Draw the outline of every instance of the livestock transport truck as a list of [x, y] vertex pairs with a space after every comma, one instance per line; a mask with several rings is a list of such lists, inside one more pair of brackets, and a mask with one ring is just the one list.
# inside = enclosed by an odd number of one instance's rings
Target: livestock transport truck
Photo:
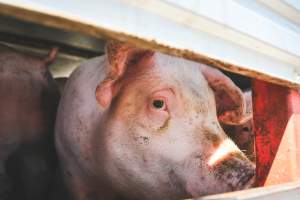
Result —
[[62, 0], [58, 1], [42, 0], [0, 0], [0, 42], [15, 48], [41, 56], [47, 54], [52, 47], [59, 47], [58, 59], [49, 67], [54, 77], [68, 77], [75, 68], [84, 60], [103, 54], [105, 41], [109, 39], [128, 43], [139, 47], [158, 51], [209, 65], [221, 70], [227, 75], [242, 89], [252, 91], [252, 104], [256, 173], [256, 187], [252, 189], [201, 197], [198, 199], [273, 199], [279, 199], [300, 200], [300, 194], [300, 34], [300, 1], [288, 0], [255, 0], [251, 1], [235, 0], [214, 1], [180, 0], [90, 0], [80, 1]]

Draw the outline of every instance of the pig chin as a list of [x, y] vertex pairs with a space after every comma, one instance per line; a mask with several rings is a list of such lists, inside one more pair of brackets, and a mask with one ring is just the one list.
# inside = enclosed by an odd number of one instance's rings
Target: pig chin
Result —
[[243, 161], [237, 158], [230, 158], [232, 159], [225, 160], [218, 164], [214, 167], [215, 171], [215, 176], [218, 181], [223, 183], [228, 189], [228, 191], [234, 191], [244, 189], [251, 187], [254, 181], [255, 173], [254, 166], [250, 163], [245, 164]]
[[196, 198], [207, 195], [211, 195], [221, 193], [235, 191], [252, 188], [251, 187], [254, 185], [255, 179], [253, 176], [249, 176], [247, 175], [243, 177], [242, 177], [240, 181], [238, 181], [235, 183], [230, 182], [230, 180], [225, 181], [221, 181], [217, 183], [213, 184], [214, 186], [208, 188], [204, 186], [205, 187], [198, 186], [204, 184], [200, 184], [194, 183], [188, 184], [186, 188], [187, 196], [186, 198]]
[[198, 175], [198, 178], [194, 173], [194, 177], [189, 176], [189, 180], [186, 183], [186, 191], [189, 197], [197, 198], [202, 196], [209, 195], [226, 192], [235, 191], [251, 188], [254, 184], [255, 180], [255, 172], [253, 166], [249, 164], [245, 166], [243, 163], [238, 160], [226, 160], [211, 168], [207, 165], [207, 170], [205, 170], [207, 174]]

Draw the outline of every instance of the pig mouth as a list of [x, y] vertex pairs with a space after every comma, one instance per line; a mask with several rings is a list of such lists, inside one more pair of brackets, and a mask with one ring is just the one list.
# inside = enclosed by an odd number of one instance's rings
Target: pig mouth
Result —
[[[226, 192], [242, 190], [251, 188], [254, 185], [255, 181], [255, 173], [253, 172], [245, 172], [242, 176], [238, 177], [234, 177], [228, 178], [222, 177], [221, 179], [217, 179], [217, 185], [221, 187], [212, 187], [214, 188], [209, 187], [204, 191], [199, 191], [199, 184], [194, 183], [190, 184], [186, 187], [186, 194], [187, 192], [186, 198], [197, 198], [202, 196], [216, 194]], [[228, 177], [228, 173], [224, 176]]]
[[224, 185], [224, 189], [228, 191], [234, 191], [246, 189], [250, 188], [254, 185], [255, 179], [255, 171], [252, 165], [248, 164], [247, 165], [243, 165], [241, 161], [239, 159], [236, 159], [232, 160], [227, 160], [220, 163], [215, 172], [216, 179], [226, 184]]
[[[251, 171], [247, 172], [245, 172], [245, 174], [241, 176], [240, 177], [238, 181], [233, 184], [232, 183], [228, 183], [228, 184], [233, 192], [234, 191], [235, 191], [247, 189], [251, 188], [254, 184], [255, 180], [255, 172]], [[226, 180], [230, 182], [230, 178], [229, 180]]]
[[254, 173], [250, 173], [248, 174], [241, 178], [241, 179], [237, 184], [236, 190], [241, 190], [248, 189], [254, 186], [255, 180], [255, 175]]

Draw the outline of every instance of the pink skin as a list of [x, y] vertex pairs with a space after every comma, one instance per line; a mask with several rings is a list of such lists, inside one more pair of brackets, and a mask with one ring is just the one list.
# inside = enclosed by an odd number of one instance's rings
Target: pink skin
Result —
[[[245, 103], [242, 93], [228, 78], [218, 71], [207, 66], [159, 53], [140, 49], [124, 44], [110, 42], [107, 46], [107, 55], [86, 62], [73, 73], [66, 84], [59, 108], [56, 126], [56, 145], [64, 175], [64, 178], [73, 199], [179, 199], [241, 189], [248, 186], [248, 181], [254, 176], [254, 169], [251, 163], [228, 138], [219, 124], [218, 120], [234, 123], [241, 121], [244, 115]], [[215, 155], [224, 146], [226, 154]], [[161, 106], [153, 105], [158, 101], [164, 102]], [[225, 103], [219, 100], [222, 96], [226, 99]]]
[[54, 171], [53, 167], [54, 153], [53, 135], [54, 131], [54, 124], [59, 97], [58, 90], [47, 67], [55, 57], [57, 50], [51, 51], [48, 57], [44, 59], [39, 58], [19, 52], [4, 45], [0, 45], [0, 143], [0, 199], [44, 199], [48, 194], [49, 187]]

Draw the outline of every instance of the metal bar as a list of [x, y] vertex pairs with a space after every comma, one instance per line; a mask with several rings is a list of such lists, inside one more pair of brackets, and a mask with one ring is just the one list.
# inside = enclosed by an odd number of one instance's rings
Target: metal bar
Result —
[[[176, 16], [168, 12], [164, 12], [168, 16], [173, 16], [174, 21], [180, 19], [180, 23], [187, 24], [191, 27], [205, 31], [223, 38], [226, 40], [240, 45], [271, 57], [276, 57], [293, 65], [299, 63], [300, 55], [300, 50], [298, 47], [300, 44], [300, 34], [282, 25], [279, 25], [272, 20], [263, 16], [256, 12], [239, 3], [239, 1], [227, 0], [223, 0], [221, 4], [218, 0], [203, 1], [193, 0], [186, 1], [170, 0], [163, 0], [171, 3], [171, 4], [187, 10], [187, 13], [194, 13], [193, 17], [189, 16], [189, 20], [185, 20], [185, 15]], [[148, 4], [142, 3], [138, 3], [141, 0], [134, 0], [136, 4], [144, 7], [150, 9], [149, 2]], [[198, 21], [202, 20], [206, 22], [206, 26], [203, 26], [203, 23], [197, 25], [196, 20]], [[290, 54], [297, 56], [299, 59], [294, 60]], [[133, 0], [128, 0], [130, 2], [134, 1]]]
[[282, 86], [276, 85], [262, 81], [254, 80], [252, 89], [253, 99], [253, 115], [256, 150], [256, 170], [257, 186], [276, 184], [288, 182], [295, 180], [300, 180], [300, 140], [299, 134], [300, 126], [300, 94], [298, 90], [290, 89]]
[[260, 2], [271, 9], [278, 13], [284, 17], [288, 19], [294, 23], [300, 26], [300, 10], [290, 5], [289, 2], [284, 1], [280, 0], [257, 0]]
[[297, 182], [293, 182], [285, 184], [281, 184], [274, 186], [269, 186], [261, 188], [257, 188], [246, 190], [234, 192], [225, 193], [221, 194], [213, 195], [202, 197], [196, 200], [285, 200], [283, 199], [292, 200], [296, 200], [300, 199], [300, 183], [299, 181]]
[[[222, 37], [222, 33], [226, 30], [231, 28], [227, 26], [216, 26], [220, 28], [210, 30], [220, 30], [219, 34], [197, 29], [188, 23], [180, 23], [172, 18], [176, 15], [179, 19], [182, 14], [187, 14], [186, 9], [169, 4], [162, 0], [152, 1], [141, 1], [138, 6], [132, 1], [113, 0], [109, 1], [101, 0], [97, 1], [93, 0], [87, 0], [83, 3], [80, 1], [62, 0], [58, 2], [43, 0], [0, 0], [0, 13], [36, 23], [71, 31], [84, 33], [96, 37], [105, 37], [128, 42], [143, 47], [157, 50], [174, 55], [183, 57], [208, 64], [229, 71], [271, 82], [292, 87], [300, 87], [300, 65], [299, 58], [296, 53], [292, 54], [284, 49], [279, 49], [271, 44], [267, 44], [268, 52], [273, 52], [271, 57], [268, 53], [263, 54], [255, 50], [255, 45], [248, 41], [243, 45], [238, 44], [232, 39]], [[202, 26], [211, 25], [210, 20], [199, 16], [189, 15], [192, 20], [190, 24], [196, 23], [197, 27]], [[139, 7], [146, 2], [149, 4], [152, 2], [158, 3], [159, 7], [149, 10]], [[282, 52], [285, 56], [278, 56], [277, 52]], [[297, 40], [291, 40], [290, 44], [297, 43]], [[170, 16], [162, 15], [170, 12]], [[243, 34], [243, 37], [249, 38], [247, 35]], [[240, 19], [243, 16], [235, 16]]]
[[53, 28], [32, 23], [27, 22], [10, 17], [2, 16], [0, 14], [0, 41], [10, 42], [18, 44], [22, 44], [30, 46], [45, 48], [50, 48], [54, 46], [59, 47], [60, 52], [64, 52], [75, 55], [79, 55], [83, 57], [94, 57], [103, 53], [104, 45], [104, 40], [102, 39], [96, 38], [79, 33], [71, 32], [67, 32], [60, 29]]

